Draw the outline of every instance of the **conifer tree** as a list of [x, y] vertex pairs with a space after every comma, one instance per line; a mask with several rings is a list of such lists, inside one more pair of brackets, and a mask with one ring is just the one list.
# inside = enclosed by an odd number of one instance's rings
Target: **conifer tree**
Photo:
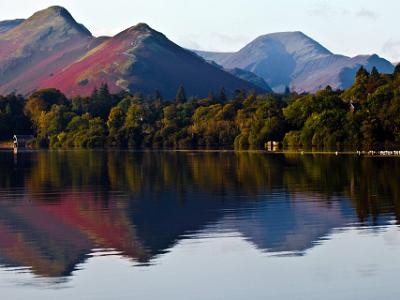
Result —
[[91, 97], [89, 97], [93, 100], [98, 98], [99, 93], [97, 87], [94, 87], [93, 92], [92, 90]]
[[99, 96], [100, 100], [105, 102], [111, 100], [111, 95], [109, 91], [108, 85], [107, 83], [103, 83], [100, 88], [99, 92]]
[[223, 86], [220, 91], [219, 98], [220, 101], [222, 102], [226, 102], [227, 99], [225, 89]]
[[187, 100], [185, 90], [183, 86], [184, 85], [180, 85], [177, 92], [176, 97], [176, 102], [179, 103], [185, 103]]
[[396, 67], [395, 67], [393, 75], [394, 75], [394, 78], [400, 78], [400, 62], [399, 65], [398, 63]]
[[208, 93], [208, 98], [210, 101], [214, 101], [215, 99], [214, 93], [211, 91]]
[[162, 97], [161, 92], [157, 89], [155, 92], [154, 100], [158, 101], [162, 101]]
[[370, 76], [370, 81], [374, 83], [376, 83], [380, 78], [380, 74], [376, 67], [374, 66], [371, 71]]

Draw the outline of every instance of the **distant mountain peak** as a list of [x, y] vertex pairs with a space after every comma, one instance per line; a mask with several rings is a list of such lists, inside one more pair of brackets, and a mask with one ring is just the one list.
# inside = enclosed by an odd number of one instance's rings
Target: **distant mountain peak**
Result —
[[198, 51], [197, 53], [207, 60], [212, 60], [227, 69], [237, 68], [251, 72], [264, 79], [266, 83], [276, 91], [281, 92], [288, 86], [299, 92], [312, 92], [328, 85], [334, 88], [346, 88], [353, 83], [355, 74], [359, 67], [363, 66], [370, 70], [374, 66], [381, 72], [389, 73], [393, 72], [393, 64], [375, 54], [371, 55], [360, 55], [352, 58], [347, 56], [334, 54], [315, 40], [300, 31], [291, 31], [266, 34], [260, 36], [235, 53], [221, 53]]
[[262, 37], [276, 37], [287, 36], [291, 37], [296, 36], [300, 37], [309, 38], [308, 36], [301, 31], [281, 31], [279, 32], [269, 33], [259, 36]]
[[133, 26], [130, 28], [131, 30], [140, 31], [153, 31], [155, 30], [151, 28], [148, 24], [144, 23], [138, 23], [137, 25]]
[[67, 17], [72, 18], [71, 14], [68, 11], [68, 10], [61, 6], [51, 6], [47, 8], [37, 12], [36, 14], [43, 14], [43, 13], [59, 15]]
[[286, 48], [289, 53], [294, 53], [298, 52], [311, 51], [315, 54], [320, 55], [331, 55], [332, 53], [315, 40], [307, 35], [300, 31], [289, 31], [287, 32], [280, 32], [263, 35], [259, 37], [250, 44], [254, 43], [256, 45], [260, 43], [267, 43], [273, 41], [278, 42]]
[[70, 22], [75, 22], [75, 21], [70, 13], [64, 8], [60, 6], [52, 6], [45, 9], [39, 11], [33, 14], [28, 20], [34, 21], [38, 20], [39, 21], [43, 21], [47, 19], [50, 19], [60, 17]]
[[132, 37], [134, 38], [140, 36], [146, 35], [150, 35], [158, 32], [151, 28], [148, 24], [144, 23], [138, 23], [138, 24], [126, 29], [115, 36], [114, 38], [119, 39], [123, 39]]
[[23, 89], [30, 92], [36, 89], [43, 78], [54, 76], [55, 72], [70, 64], [91, 49], [92, 43], [94, 39], [90, 32], [82, 25], [76, 22], [69, 12], [65, 8], [58, 6], [53, 6], [37, 12], [27, 19], [23, 21], [18, 21], [10, 26], [4, 26], [0, 27], [3, 32], [0, 36], [1, 47], [0, 48], [0, 87], [2, 91], [11, 91]]
[[72, 16], [66, 8], [59, 6], [52, 6], [45, 9], [39, 11], [35, 13], [22, 24], [22, 26], [25, 22], [27, 26], [37, 26], [41, 27], [46, 25], [51, 26], [54, 28], [60, 27], [64, 27], [67, 25], [75, 29], [79, 32], [85, 35], [92, 36], [91, 32], [83, 25], [78, 23]]

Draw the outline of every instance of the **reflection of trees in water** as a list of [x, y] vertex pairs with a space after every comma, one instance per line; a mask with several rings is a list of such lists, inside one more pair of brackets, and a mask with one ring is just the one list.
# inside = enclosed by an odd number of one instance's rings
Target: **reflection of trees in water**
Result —
[[[347, 194], [351, 200], [361, 222], [370, 217], [374, 219], [382, 213], [394, 213], [400, 220], [400, 189], [397, 179], [400, 172], [400, 162], [395, 158], [380, 158], [345, 156], [309, 155], [271, 155], [253, 152], [132, 152], [76, 151], [66, 151], [64, 152], [40, 152], [27, 154], [26, 161], [34, 161], [24, 165], [24, 158], [20, 157], [16, 168], [1, 162], [0, 167], [5, 170], [0, 173], [0, 182], [3, 187], [11, 187], [20, 183], [23, 176], [25, 188], [33, 193], [45, 190], [60, 190], [70, 187], [74, 189], [90, 188], [94, 194], [94, 198], [107, 204], [109, 192], [119, 190], [133, 194], [151, 193], [158, 194], [166, 190], [175, 192], [178, 198], [184, 199], [184, 195], [191, 190], [198, 190], [215, 195], [222, 195], [232, 192], [238, 194], [255, 195], [275, 189], [285, 189], [293, 193], [317, 193], [324, 201], [324, 205], [329, 205], [333, 196]], [[23, 165], [24, 170], [19, 169], [19, 164]], [[42, 196], [37, 200], [43, 200]]]
[[400, 187], [396, 179], [399, 174], [400, 161], [395, 158], [380, 158], [366, 157], [344, 156], [307, 155], [305, 156], [287, 158], [299, 171], [286, 172], [286, 180], [287, 188], [292, 191], [303, 191], [305, 186], [311, 191], [319, 193], [329, 204], [329, 199], [334, 195], [343, 193], [349, 197], [356, 211], [360, 222], [366, 221], [368, 217], [372, 217], [374, 222], [380, 214], [387, 213], [394, 213], [398, 222], [400, 219], [400, 209], [399, 197]]
[[[66, 151], [62, 152], [30, 152], [20, 155], [16, 164], [12, 155], [2, 155], [0, 162], [0, 183], [4, 193], [0, 192], [0, 248], [6, 263], [31, 266], [36, 274], [48, 276], [69, 275], [94, 247], [112, 248], [140, 262], [147, 262], [155, 255], [162, 253], [173, 246], [184, 234], [201, 229], [207, 224], [225, 219], [227, 225], [236, 228], [261, 249], [274, 249], [278, 251], [308, 249], [319, 238], [334, 228], [344, 226], [350, 219], [341, 209], [338, 199], [349, 198], [361, 222], [377, 222], [380, 215], [393, 214], [400, 220], [398, 175], [400, 168], [400, 162], [394, 158], [377, 158], [344, 156], [269, 154], [250, 152], [138, 152]], [[238, 210], [245, 201], [252, 201], [258, 209], [254, 209], [252, 222], [248, 222], [246, 209]], [[226, 208], [232, 208], [237, 211], [235, 216], [225, 214]], [[264, 210], [264, 201], [276, 202]], [[312, 231], [305, 225], [309, 223], [318, 224]], [[319, 202], [304, 201], [311, 198]], [[11, 205], [18, 201], [23, 205]]]

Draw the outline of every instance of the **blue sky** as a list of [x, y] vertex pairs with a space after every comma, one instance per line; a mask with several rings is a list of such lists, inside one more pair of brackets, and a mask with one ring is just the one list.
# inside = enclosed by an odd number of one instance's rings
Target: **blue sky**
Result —
[[400, 61], [400, 36], [398, 15], [400, 10], [400, 0], [284, 0], [203, 0], [199, 1], [183, 0], [114, 0], [110, 1], [72, 0], [38, 0], [32, 1], [14, 0], [0, 5], [0, 20], [22, 17], [27, 18], [35, 11], [54, 5], [60, 5], [66, 7], [78, 22], [82, 23], [95, 35], [112, 35], [139, 22], [146, 22], [155, 29], [163, 32], [173, 41], [183, 46], [205, 50], [232, 51], [237, 50], [259, 35], [274, 32], [299, 30], [310, 36], [335, 53], [350, 55], [376, 53], [392, 61]]

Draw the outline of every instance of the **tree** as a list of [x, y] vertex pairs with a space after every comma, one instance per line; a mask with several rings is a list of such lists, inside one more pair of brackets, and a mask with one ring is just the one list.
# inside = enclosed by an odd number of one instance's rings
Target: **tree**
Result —
[[184, 85], [180, 85], [177, 92], [176, 97], [176, 102], [179, 103], [185, 103], [187, 100], [185, 90], [183, 86]]
[[143, 130], [142, 126], [145, 121], [145, 111], [143, 106], [139, 104], [132, 104], [129, 108], [125, 118], [124, 127], [125, 132], [129, 147], [140, 147], [142, 143], [143, 137]]
[[156, 101], [160, 101], [161, 103], [163, 99], [160, 91], [157, 89], [155, 92], [154, 99]]
[[376, 67], [374, 66], [371, 71], [370, 76], [370, 81], [374, 82], [379, 81], [380, 78], [380, 74]]
[[111, 98], [111, 93], [110, 95], [108, 84], [106, 83], [102, 83], [99, 91], [99, 95], [98, 96], [102, 98], [107, 99], [107, 100]]
[[321, 113], [313, 113], [307, 120], [302, 130], [300, 135], [301, 143], [306, 146], [310, 146], [323, 147], [329, 150], [336, 149], [337, 146], [342, 145], [345, 138], [345, 133], [343, 128], [343, 124], [345, 124], [345, 111], [336, 109], [331, 110], [326, 110]]
[[364, 103], [367, 101], [369, 82], [370, 84], [370, 75], [366, 69], [362, 66], [361, 66], [357, 72], [356, 75], [354, 84], [348, 89], [344, 92], [342, 96], [345, 100], [349, 102], [351, 101], [354, 103]]
[[219, 94], [219, 99], [222, 103], [227, 101], [227, 99], [225, 89], [226, 88], [222, 87]]
[[69, 106], [69, 102], [63, 93], [56, 89], [44, 89], [33, 93], [28, 99], [25, 105], [24, 110], [25, 114], [32, 120], [33, 124], [37, 127], [39, 119], [42, 113], [42, 112], [46, 112], [50, 111], [52, 106], [57, 104], [58, 105], [62, 105]]
[[263, 147], [266, 142], [271, 141], [281, 141], [285, 134], [285, 128], [283, 114], [282, 116], [281, 104], [272, 97], [268, 97], [261, 102], [262, 104], [257, 105], [257, 110], [255, 111], [249, 133], [249, 142], [250, 146], [255, 148], [259, 148]]
[[107, 83], [103, 83], [98, 91], [95, 87], [92, 93], [89, 106], [89, 113], [93, 116], [103, 118], [101, 119], [106, 120], [113, 105], [115, 105], [113, 96], [111, 95], [109, 91], [108, 85]]
[[123, 126], [125, 118], [125, 114], [123, 110], [119, 107], [113, 107], [111, 111], [107, 122], [107, 126], [109, 129], [110, 130], [114, 128], [116, 129], [120, 129]]
[[216, 101], [215, 100], [215, 96], [213, 92], [211, 91], [209, 91], [208, 96], [207, 98], [212, 102]]
[[84, 97], [76, 96], [78, 97], [73, 97], [71, 100], [72, 111], [80, 115], [89, 112], [90, 108], [91, 99], [88, 97]]
[[56, 136], [60, 143], [62, 142], [68, 146], [79, 148], [89, 148], [104, 147], [106, 140], [106, 131], [104, 121], [100, 118], [94, 118], [90, 116], [91, 115], [87, 113], [81, 116], [75, 116], [68, 124], [66, 128], [65, 132], [62, 132]]
[[125, 120], [125, 114], [123, 110], [119, 107], [117, 106], [118, 107], [113, 107], [108, 118], [107, 125], [109, 133], [108, 136], [109, 145], [114, 146], [123, 146], [125, 138], [124, 137], [124, 132], [123, 127]]
[[100, 118], [97, 117], [89, 120], [89, 127], [87, 133], [87, 142], [86, 147], [91, 148], [99, 148], [104, 146], [106, 141], [105, 136], [106, 138], [106, 131], [104, 125], [104, 121]]
[[369, 78], [369, 74], [367, 70], [363, 67], [365, 66], [361, 66], [357, 72], [356, 75], [356, 81], [359, 81], [364, 80]]
[[246, 94], [247, 94], [245, 90], [243, 89], [236, 89], [234, 92], [234, 100], [238, 101], [242, 101], [246, 98]]
[[375, 66], [374, 66], [371, 71], [367, 88], [368, 93], [374, 93], [377, 88], [382, 85], [385, 84], [385, 80], [383, 80], [381, 75]]
[[395, 79], [396, 79], [400, 78], [400, 63], [398, 64], [397, 64], [394, 70], [394, 73], [393, 74]]

